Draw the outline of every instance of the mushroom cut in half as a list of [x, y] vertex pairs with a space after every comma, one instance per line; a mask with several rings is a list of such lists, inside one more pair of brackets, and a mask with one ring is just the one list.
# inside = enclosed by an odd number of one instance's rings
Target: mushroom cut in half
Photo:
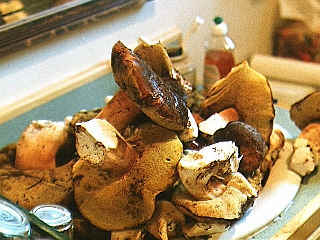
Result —
[[132, 99], [147, 116], [159, 125], [172, 130], [183, 130], [187, 128], [188, 124], [188, 110], [183, 98], [166, 79], [161, 77], [150, 67], [151, 66], [119, 41], [113, 46], [111, 60], [111, 64], [115, 80], [121, 89], [125, 91], [128, 96]]
[[195, 199], [202, 200], [206, 200], [214, 198], [222, 194], [225, 189], [224, 180], [228, 175], [237, 171], [239, 166], [240, 159], [238, 156], [238, 149], [234, 143], [230, 141], [222, 142], [205, 147], [198, 151], [190, 151], [179, 161], [178, 168], [179, 177], [184, 186], [187, 190]]
[[256, 128], [261, 134], [265, 142], [269, 145], [270, 137], [273, 127], [273, 122], [275, 114], [271, 89], [267, 80], [263, 75], [250, 68], [247, 62], [244, 62], [233, 68], [231, 72], [224, 78], [218, 81], [209, 89], [208, 96], [202, 103], [202, 107], [205, 112], [210, 114], [215, 113], [230, 107], [234, 107], [239, 115], [239, 120], [244, 122]]

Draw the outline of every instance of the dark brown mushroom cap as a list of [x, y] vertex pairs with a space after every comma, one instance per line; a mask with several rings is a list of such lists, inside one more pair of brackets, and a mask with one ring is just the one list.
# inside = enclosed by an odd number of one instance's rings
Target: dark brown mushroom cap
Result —
[[187, 107], [181, 95], [177, 94], [171, 85], [166, 81], [157, 75], [148, 64], [119, 41], [113, 46], [111, 60], [111, 64], [115, 80], [121, 89], [125, 90], [127, 94], [141, 109], [144, 113], [156, 123], [166, 128], [173, 130], [183, 130], [187, 127], [188, 121], [188, 112]]
[[309, 123], [313, 122], [320, 121], [320, 91], [315, 91], [292, 105], [290, 109], [290, 117], [299, 128], [302, 129], [306, 127]]
[[228, 123], [226, 127], [216, 131], [213, 137], [215, 142], [228, 141], [233, 141], [239, 147], [240, 153], [244, 156], [240, 162], [239, 171], [248, 176], [252, 174], [255, 170], [259, 168], [267, 152], [267, 146], [261, 134], [253, 127], [245, 123], [238, 121], [234, 121]]

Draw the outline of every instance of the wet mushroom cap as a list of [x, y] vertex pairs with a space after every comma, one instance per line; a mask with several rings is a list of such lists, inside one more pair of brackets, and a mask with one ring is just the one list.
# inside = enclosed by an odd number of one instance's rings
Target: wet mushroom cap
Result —
[[245, 175], [249, 175], [259, 168], [267, 152], [267, 147], [264, 140], [259, 132], [253, 127], [245, 123], [238, 121], [228, 122], [227, 127], [217, 130], [214, 135], [214, 142], [229, 141], [233, 141], [239, 147], [239, 151], [243, 156], [243, 157], [240, 163], [239, 171], [245, 174]]
[[159, 125], [172, 130], [183, 130], [187, 128], [188, 122], [188, 110], [183, 98], [180, 94], [178, 94], [170, 84], [154, 72], [150, 66], [138, 56], [120, 42], [118, 42], [113, 46], [111, 60], [111, 64], [115, 81], [140, 108], [146, 115]]

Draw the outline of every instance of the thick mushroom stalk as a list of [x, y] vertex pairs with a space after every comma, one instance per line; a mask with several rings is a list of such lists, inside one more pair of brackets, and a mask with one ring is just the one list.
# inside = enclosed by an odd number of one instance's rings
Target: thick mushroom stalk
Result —
[[25, 129], [20, 138], [17, 144], [15, 164], [16, 169], [39, 169], [37, 170], [54, 169], [56, 166], [57, 154], [60, 148], [67, 144], [69, 139], [68, 132], [65, 126], [64, 122], [55, 122], [44, 120], [37, 120], [39, 121], [34, 121]]
[[[123, 175], [110, 179], [110, 174], [112, 174], [112, 169], [107, 169], [97, 168], [97, 164], [88, 164], [88, 160], [80, 158], [73, 168], [73, 174], [75, 198], [76, 203], [82, 215], [94, 225], [105, 230], [120, 230], [137, 227], [151, 218], [155, 209], [155, 198], [160, 192], [164, 191], [176, 181], [176, 167], [182, 155], [183, 148], [182, 144], [175, 133], [152, 123], [147, 123], [140, 126], [137, 131], [137, 142], [134, 143], [139, 150], [139, 154], [133, 164]], [[84, 138], [79, 144], [78, 148], [86, 148], [86, 142]], [[102, 159], [102, 167], [108, 162], [108, 159]], [[88, 141], [92, 142], [92, 136], [86, 134]], [[93, 147], [100, 148], [99, 143], [91, 146]], [[93, 153], [97, 153], [98, 149], [93, 149]], [[106, 124], [106, 121], [100, 120], [101, 121]]]
[[185, 130], [188, 124], [188, 111], [182, 95], [178, 94], [169, 82], [162, 78], [144, 61], [140, 57], [124, 46], [121, 42], [118, 42], [113, 46], [111, 60], [111, 64], [115, 81], [140, 108], [148, 117], [161, 126], [173, 130]]
[[225, 185], [223, 184], [224, 178], [230, 174], [235, 172], [238, 170], [240, 159], [238, 156], [238, 149], [234, 143], [230, 141], [220, 142], [203, 148], [199, 151], [191, 151], [184, 156], [180, 161], [178, 167], [178, 171], [181, 181], [190, 194], [198, 200], [206, 200], [215, 198], [222, 194], [225, 189]]
[[124, 172], [129, 169], [129, 168], [137, 158], [137, 154], [133, 148], [127, 143], [121, 135], [111, 124], [104, 120], [98, 119], [93, 119], [86, 122], [76, 124], [76, 146], [79, 157], [91, 163], [92, 164], [103, 165], [105, 169], [110, 169], [115, 172]]

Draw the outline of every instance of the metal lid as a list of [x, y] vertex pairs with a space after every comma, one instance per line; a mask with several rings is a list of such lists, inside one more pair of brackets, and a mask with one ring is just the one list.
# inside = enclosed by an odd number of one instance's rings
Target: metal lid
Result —
[[70, 211], [63, 207], [63, 206], [51, 204], [48, 204], [44, 205], [40, 205], [32, 209], [31, 212], [35, 215], [41, 220], [49, 225], [49, 226], [54, 227], [59, 231], [63, 231], [68, 229], [72, 223], [72, 217]]
[[30, 235], [31, 229], [30, 224], [28, 220], [26, 215], [19, 209], [12, 204], [6, 201], [2, 200], [0, 200], [0, 236], [10, 237], [17, 236], [22, 237], [26, 237]]

